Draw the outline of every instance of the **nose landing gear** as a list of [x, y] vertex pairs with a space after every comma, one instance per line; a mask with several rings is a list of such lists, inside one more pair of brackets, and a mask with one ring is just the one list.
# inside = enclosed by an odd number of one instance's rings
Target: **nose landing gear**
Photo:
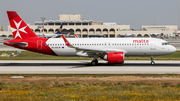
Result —
[[154, 65], [155, 63], [153, 60], [153, 56], [151, 56], [151, 65]]

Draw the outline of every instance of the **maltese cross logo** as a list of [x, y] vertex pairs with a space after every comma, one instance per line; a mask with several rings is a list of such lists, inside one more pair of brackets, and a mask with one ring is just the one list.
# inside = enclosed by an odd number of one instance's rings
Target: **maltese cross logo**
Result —
[[14, 32], [16, 31], [15, 39], [19, 36], [21, 38], [22, 40], [22, 38], [19, 32], [21, 31], [22, 32], [27, 33], [25, 30], [25, 28], [28, 26], [25, 26], [21, 28], [19, 28], [21, 24], [22, 20], [18, 23], [17, 22], [13, 20], [15, 24], [17, 29], [11, 27], [13, 33]]

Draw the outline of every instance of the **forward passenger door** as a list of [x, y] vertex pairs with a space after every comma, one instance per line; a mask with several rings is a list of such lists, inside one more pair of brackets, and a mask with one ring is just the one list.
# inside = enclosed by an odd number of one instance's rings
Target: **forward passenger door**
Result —
[[156, 41], [155, 40], [151, 40], [150, 45], [150, 50], [156, 50]]

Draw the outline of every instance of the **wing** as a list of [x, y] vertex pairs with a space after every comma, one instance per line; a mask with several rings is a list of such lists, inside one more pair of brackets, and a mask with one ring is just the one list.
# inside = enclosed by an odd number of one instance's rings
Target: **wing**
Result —
[[123, 49], [99, 49], [91, 48], [77, 47], [73, 46], [62, 34], [63, 41], [64, 40], [66, 45], [71, 48], [75, 48], [78, 56], [94, 56], [95, 54], [101, 57], [102, 55], [103, 57], [106, 53], [111, 52], [124, 52], [126, 55], [127, 51]]

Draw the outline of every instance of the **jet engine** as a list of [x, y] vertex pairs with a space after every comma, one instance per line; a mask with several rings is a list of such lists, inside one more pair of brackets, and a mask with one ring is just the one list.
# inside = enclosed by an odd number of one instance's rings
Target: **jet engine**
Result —
[[124, 62], [124, 52], [110, 52], [106, 54], [103, 59], [107, 61], [109, 62], [107, 63], [119, 63], [123, 64]]

